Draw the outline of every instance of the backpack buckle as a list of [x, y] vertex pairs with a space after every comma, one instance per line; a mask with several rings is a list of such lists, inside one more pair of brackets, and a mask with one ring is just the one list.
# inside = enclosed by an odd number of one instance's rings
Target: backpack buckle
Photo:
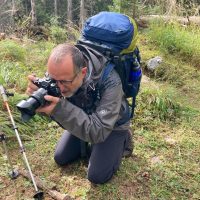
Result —
[[114, 57], [113, 55], [113, 60], [114, 64], [117, 64], [119, 60], [120, 56], [116, 55]]

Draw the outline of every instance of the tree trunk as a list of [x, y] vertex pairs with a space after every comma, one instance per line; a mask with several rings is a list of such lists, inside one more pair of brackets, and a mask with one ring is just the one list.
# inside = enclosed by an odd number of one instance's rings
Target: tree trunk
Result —
[[168, 9], [167, 7], [167, 13], [166, 14], [171, 16], [172, 15], [176, 15], [176, 8], [177, 4], [176, 0], [169, 0], [167, 1], [167, 5]]
[[86, 17], [85, 14], [86, 14], [85, 11], [85, 0], [81, 0], [80, 3], [80, 28], [81, 30], [84, 24], [85, 18]]
[[32, 25], [36, 25], [37, 24], [36, 11], [35, 4], [35, 0], [31, 0], [31, 21]]
[[119, 12], [122, 13], [122, 0], [120, 0], [119, 3]]
[[58, 16], [57, 9], [57, 0], [54, 0], [54, 12], [56, 18]]
[[16, 11], [15, 4], [15, 0], [12, 0], [12, 10], [11, 14], [13, 18], [13, 14], [14, 15]]
[[133, 7], [132, 13], [132, 17], [133, 19], [136, 18], [136, 8], [137, 10], [136, 5], [136, 1], [133, 1], [132, 7]]
[[67, 0], [67, 20], [69, 23], [72, 22], [72, 0]]

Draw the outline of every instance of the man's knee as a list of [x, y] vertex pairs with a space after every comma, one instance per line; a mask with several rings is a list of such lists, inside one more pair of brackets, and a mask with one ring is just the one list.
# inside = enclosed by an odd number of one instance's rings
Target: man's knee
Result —
[[63, 159], [61, 155], [58, 154], [60, 153], [55, 153], [54, 155], [54, 159], [57, 164], [61, 166], [66, 165], [67, 164], [66, 160]]
[[69, 164], [76, 160], [80, 158], [80, 156], [78, 155], [71, 155], [73, 154], [66, 155], [62, 153], [58, 152], [55, 152], [54, 157], [55, 162], [59, 165], [62, 166]]
[[114, 171], [113, 170], [107, 171], [109, 170], [105, 171], [107, 170], [100, 170], [89, 167], [88, 170], [88, 172], [87, 177], [89, 181], [95, 184], [102, 184], [108, 182], [112, 177], [114, 173]]

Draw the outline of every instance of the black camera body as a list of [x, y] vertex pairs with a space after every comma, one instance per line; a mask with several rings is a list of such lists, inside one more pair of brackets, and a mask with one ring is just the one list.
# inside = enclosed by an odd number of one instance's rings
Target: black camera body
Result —
[[24, 122], [26, 122], [32, 118], [36, 113], [35, 110], [40, 107], [45, 105], [47, 102], [44, 98], [45, 95], [49, 95], [57, 97], [61, 97], [61, 93], [59, 88], [56, 83], [56, 81], [48, 77], [46, 77], [42, 79], [37, 79], [37, 80], [33, 82], [39, 89], [32, 94], [27, 100], [23, 100], [18, 103], [17, 106], [17, 107], [21, 113], [21, 117]]
[[48, 77], [46, 77], [42, 79], [37, 79], [37, 80], [33, 82], [37, 87], [42, 88], [46, 90], [47, 90], [47, 94], [53, 96], [57, 97], [61, 96], [60, 90], [59, 89], [56, 83], [56, 81]]

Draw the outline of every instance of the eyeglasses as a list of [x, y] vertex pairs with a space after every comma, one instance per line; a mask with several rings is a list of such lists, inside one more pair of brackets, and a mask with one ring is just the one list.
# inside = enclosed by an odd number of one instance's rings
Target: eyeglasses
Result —
[[[61, 85], [63, 85], [63, 86], [68, 86], [72, 84], [74, 80], [76, 79], [77, 76], [78, 76], [78, 74], [81, 72], [79, 71], [74, 75], [74, 77], [72, 78], [72, 80], [55, 80], [55, 79], [53, 79], [57, 84], [60, 83]], [[48, 75], [50, 77], [50, 76]], [[51, 79], [52, 79], [52, 78]]]

